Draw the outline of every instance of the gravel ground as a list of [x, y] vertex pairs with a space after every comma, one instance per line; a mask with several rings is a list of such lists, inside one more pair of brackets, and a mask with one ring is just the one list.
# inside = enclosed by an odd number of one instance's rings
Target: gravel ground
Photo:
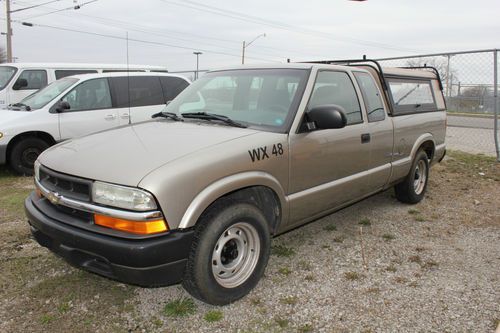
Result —
[[[482, 157], [453, 153], [451, 157], [432, 169], [427, 196], [420, 204], [412, 206], [399, 203], [390, 190], [274, 239], [273, 250], [265, 276], [254, 290], [242, 300], [224, 307], [211, 306], [192, 299], [180, 286], [149, 289], [127, 286], [74, 269], [24, 237], [23, 225], [16, 222], [0, 223], [3, 233], [10, 229], [10, 239], [2, 235], [1, 244], [2, 296], [0, 300], [0, 332], [65, 332], [70, 331], [127, 332], [494, 332], [500, 321], [500, 165]], [[186, 316], [169, 316], [165, 310], [174, 300], [184, 300], [189, 304]], [[28, 261], [18, 274], [12, 267], [5, 264], [7, 255]], [[21, 247], [13, 252], [12, 246]]]

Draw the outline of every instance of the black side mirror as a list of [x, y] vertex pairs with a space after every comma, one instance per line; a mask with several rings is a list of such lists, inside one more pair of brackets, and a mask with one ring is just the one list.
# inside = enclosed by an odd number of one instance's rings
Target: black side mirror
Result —
[[306, 127], [308, 131], [318, 130], [323, 129], [334, 129], [341, 128], [345, 127], [347, 123], [347, 119], [345, 114], [345, 110], [340, 106], [331, 104], [332, 105], [323, 105], [314, 107], [306, 113], [307, 120]]
[[55, 109], [56, 112], [59, 113], [63, 112], [70, 109], [70, 104], [66, 101], [60, 101], [57, 105]]
[[26, 79], [22, 78], [18, 78], [16, 82], [14, 84], [12, 88], [14, 90], [19, 90], [28, 86], [28, 81]]

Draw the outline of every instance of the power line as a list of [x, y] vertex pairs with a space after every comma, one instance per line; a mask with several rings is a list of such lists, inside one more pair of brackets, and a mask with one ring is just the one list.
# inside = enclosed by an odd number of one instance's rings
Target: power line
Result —
[[77, 10], [86, 5], [95, 2], [99, 0], [92, 0], [81, 4], [73, 6], [55, 10], [50, 12], [48, 12], [41, 14], [25, 18], [27, 19], [31, 19], [36, 18], [43, 16], [49, 15], [50, 14], [57, 13], [62, 11], [71, 10]]
[[[31, 27], [39, 27], [65, 31], [78, 33], [97, 36], [120, 40], [126, 40], [126, 38], [118, 36], [92, 32], [79, 30], [49, 25], [43, 24], [23, 22], [16, 20], [12, 20], [12, 22], [18, 24]], [[205, 49], [195, 48], [177, 45], [139, 39], [129, 38], [128, 40], [134, 42], [168, 47], [188, 50], [193, 51], [202, 51], [207, 53], [216, 54], [240, 58], [241, 56], [238, 54], [233, 54], [211, 50]], [[281, 63], [280, 61], [276, 61], [272, 60], [254, 57], [249, 57], [253, 59], [271, 62]], [[0, 18], [2, 20], [6, 19]]]
[[31, 6], [10, 11], [10, 13], [13, 13], [30, 9], [46, 5], [47, 4], [48, 4], [56, 2], [61, 1], [63, 0], [51, 0], [53, 1], [48, 1], [44, 3], [38, 4], [33, 5]]
[[298, 28], [291, 25], [285, 24], [277, 21], [273, 21], [241, 13], [199, 3], [194, 1], [184, 0], [185, 3], [181, 3], [165, 0], [159, 0], [162, 2], [174, 5], [188, 8], [217, 15], [228, 17], [235, 19], [272, 27], [293, 32], [339, 41], [386, 49], [416, 52], [415, 50], [406, 49], [387, 44], [346, 37], [341, 37], [328, 33], [326, 33], [309, 29]]

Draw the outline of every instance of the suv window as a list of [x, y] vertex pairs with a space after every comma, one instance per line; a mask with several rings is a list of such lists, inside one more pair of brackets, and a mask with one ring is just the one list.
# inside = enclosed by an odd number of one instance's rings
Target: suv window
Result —
[[47, 85], [47, 72], [44, 70], [24, 70], [19, 76], [17, 80], [21, 79], [25, 79], [27, 82], [27, 86], [16, 89], [14, 90], [37, 90]]
[[70, 111], [74, 111], [91, 110], [111, 108], [112, 106], [111, 97], [107, 79], [105, 78], [101, 78], [97, 79], [92, 79], [84, 82], [78, 85], [62, 98], [62, 100], [68, 102], [70, 106]]
[[321, 105], [334, 104], [341, 106], [345, 110], [347, 119], [347, 125], [362, 123], [363, 121], [360, 105], [354, 86], [348, 74], [344, 72], [326, 71], [320, 71], [317, 76], [312, 96], [309, 102], [308, 109]]
[[354, 72], [354, 75], [359, 86], [360, 86], [363, 97], [365, 104], [366, 109], [369, 123], [370, 122], [380, 121], [385, 119], [385, 112], [382, 100], [378, 89], [372, 77], [367, 73], [358, 72]]
[[[112, 86], [115, 106], [119, 108], [128, 107], [130, 102], [130, 107], [135, 107], [165, 104], [165, 102], [159, 78], [152, 76], [132, 76], [128, 77], [117, 77], [109, 78]], [[130, 99], [129, 96], [129, 91], [130, 93]]]
[[163, 93], [165, 97], [165, 102], [171, 101], [172, 100], [190, 84], [184, 80], [180, 78], [174, 77], [160, 77], [160, 80], [163, 91]]
[[421, 112], [433, 111], [437, 109], [435, 102], [430, 80], [419, 80], [399, 78], [389, 78], [388, 81], [395, 115], [400, 114], [416, 113]]
[[97, 70], [55, 70], [55, 75], [56, 79], [64, 78], [65, 77], [74, 75], [85, 74], [97, 73]]

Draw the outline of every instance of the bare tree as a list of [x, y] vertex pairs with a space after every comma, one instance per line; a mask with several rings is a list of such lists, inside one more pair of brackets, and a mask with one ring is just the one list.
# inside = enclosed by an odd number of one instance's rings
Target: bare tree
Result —
[[437, 69], [440, 75], [441, 79], [443, 83], [447, 82], [449, 74], [449, 80], [451, 86], [454, 81], [458, 81], [457, 71], [450, 66], [449, 71], [448, 70], [448, 66], [447, 59], [439, 57], [441, 58], [420, 58], [410, 59], [406, 62], [407, 66], [412, 67], [419, 67], [428, 66], [433, 67]]

